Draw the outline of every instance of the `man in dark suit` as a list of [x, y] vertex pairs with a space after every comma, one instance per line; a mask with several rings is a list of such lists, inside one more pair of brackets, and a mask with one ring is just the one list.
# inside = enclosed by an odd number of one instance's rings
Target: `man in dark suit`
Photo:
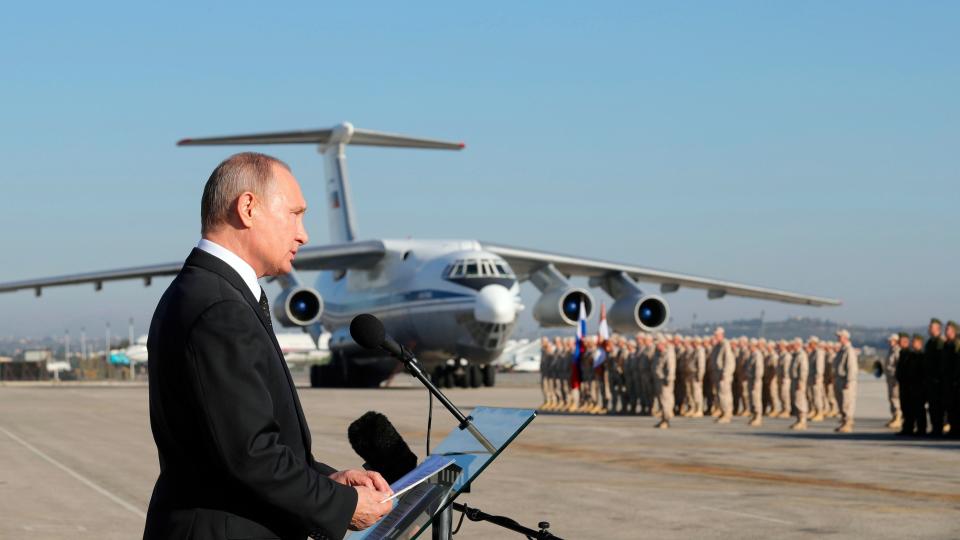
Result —
[[302, 220], [306, 205], [296, 180], [283, 162], [262, 154], [244, 153], [232, 156], [219, 165], [206, 184], [201, 205], [202, 239], [160, 300], [151, 323], [148, 342], [151, 425], [162, 468], [151, 498], [144, 533], [144, 539], [189, 538], [193, 539], [342, 538], [348, 528], [356, 530], [370, 526], [391, 509], [391, 503], [380, 503], [392, 493], [378, 473], [358, 470], [339, 471], [314, 459], [311, 452], [311, 438], [298, 397], [272, 328], [267, 299], [256, 278], [290, 273], [297, 249], [308, 241]]

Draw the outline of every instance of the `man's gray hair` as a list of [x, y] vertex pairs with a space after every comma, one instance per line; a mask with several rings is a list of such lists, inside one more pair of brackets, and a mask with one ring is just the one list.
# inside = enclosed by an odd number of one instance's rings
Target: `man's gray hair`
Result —
[[290, 171], [290, 167], [282, 161], [269, 155], [252, 152], [243, 152], [228, 157], [215, 168], [205, 185], [201, 202], [201, 233], [204, 234], [211, 231], [220, 224], [228, 222], [238, 197], [243, 193], [248, 191], [259, 197], [265, 197], [272, 185], [274, 167], [278, 166]]

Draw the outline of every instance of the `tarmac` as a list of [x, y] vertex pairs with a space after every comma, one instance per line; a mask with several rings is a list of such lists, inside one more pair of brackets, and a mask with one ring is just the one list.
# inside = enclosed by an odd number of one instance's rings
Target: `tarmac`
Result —
[[[744, 417], [728, 425], [716, 425], [709, 419], [676, 419], [671, 430], [655, 430], [652, 417], [540, 414], [498, 460], [474, 482], [473, 491], [457, 499], [488, 513], [510, 516], [529, 528], [548, 520], [552, 533], [565, 539], [582, 538], [960, 538], [960, 441], [898, 438], [882, 425], [888, 418], [885, 382], [862, 374], [854, 434], [834, 434], [835, 420], [815, 424], [806, 433], [787, 430], [790, 419], [765, 419], [762, 428], [748, 428]], [[159, 466], [149, 426], [145, 384], [45, 384], [0, 385], [0, 539], [129, 539], [141, 537], [145, 513]], [[379, 390], [335, 390], [300, 388], [299, 392], [312, 431], [316, 458], [339, 468], [359, 468], [362, 460], [353, 453], [346, 438], [347, 425], [369, 409], [385, 413], [422, 458], [426, 431], [427, 395], [403, 374], [399, 387]], [[499, 374], [497, 388], [447, 391], [452, 401], [466, 410], [478, 405], [533, 408], [541, 402], [537, 374]], [[518, 538], [522, 536], [489, 524], [466, 521], [456, 539]], [[435, 402], [433, 433], [434, 446], [456, 423]]]

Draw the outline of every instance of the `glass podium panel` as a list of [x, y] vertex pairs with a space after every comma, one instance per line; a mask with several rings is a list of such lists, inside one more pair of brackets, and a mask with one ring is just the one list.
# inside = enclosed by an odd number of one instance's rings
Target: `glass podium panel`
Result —
[[365, 531], [351, 533], [346, 537], [353, 540], [396, 539], [415, 539], [428, 529], [434, 517], [449, 506], [458, 495], [468, 489], [471, 482], [486, 469], [536, 416], [536, 412], [531, 409], [477, 407], [470, 413], [471, 421], [496, 449], [492, 455], [466, 430], [454, 429], [434, 450], [432, 454], [453, 459], [455, 463], [436, 476], [403, 495], [392, 511], [379, 522]]

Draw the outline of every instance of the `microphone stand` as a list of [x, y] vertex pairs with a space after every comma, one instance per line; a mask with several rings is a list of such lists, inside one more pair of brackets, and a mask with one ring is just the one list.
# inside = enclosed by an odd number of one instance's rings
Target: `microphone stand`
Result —
[[[473, 522], [486, 521], [524, 535], [528, 538], [538, 540], [563, 540], [549, 533], [549, 522], [539, 522], [539, 530], [527, 528], [507, 517], [491, 515], [461, 503], [452, 503], [435, 516], [433, 524], [433, 540], [451, 540], [453, 533], [452, 510], [457, 510]], [[402, 361], [410, 374], [419, 380], [430, 392], [459, 422], [459, 429], [468, 431], [492, 456], [497, 450], [471, 421], [471, 417], [464, 415], [429, 379], [423, 372], [416, 357], [401, 344], [397, 343], [399, 351], [387, 346], [381, 346], [381, 348]]]
[[[429, 379], [423, 372], [418, 361], [415, 356], [402, 345], [400, 345], [400, 354], [396, 355], [405, 365], [409, 373], [420, 381], [436, 399], [442, 403], [446, 408], [459, 422], [459, 428], [461, 431], [465, 429], [491, 454], [496, 453], [497, 449], [476, 427], [471, 421], [471, 417], [464, 415]], [[389, 352], [392, 352], [387, 348], [383, 348]]]

